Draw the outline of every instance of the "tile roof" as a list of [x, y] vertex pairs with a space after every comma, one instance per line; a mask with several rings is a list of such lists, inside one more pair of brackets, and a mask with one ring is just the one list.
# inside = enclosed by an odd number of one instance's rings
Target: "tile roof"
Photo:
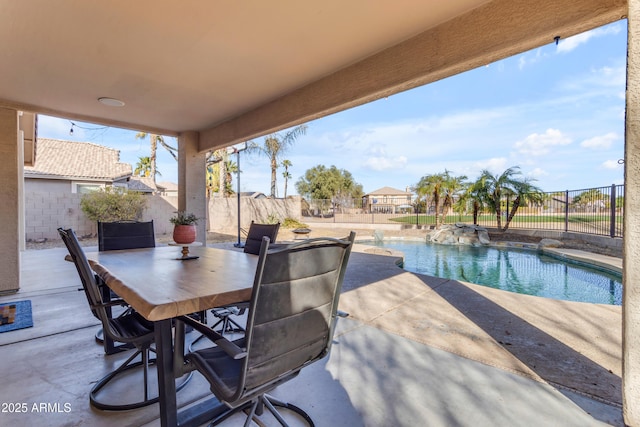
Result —
[[151, 193], [158, 191], [163, 191], [165, 188], [159, 183], [154, 183], [150, 177], [131, 176], [128, 182], [128, 189], [130, 190]]
[[374, 195], [410, 195], [413, 193], [409, 192], [400, 190], [390, 187], [384, 187], [379, 189], [372, 192], [366, 194], [365, 196]]
[[112, 181], [132, 175], [132, 165], [119, 162], [119, 150], [114, 149], [92, 143], [38, 138], [36, 144], [38, 154], [34, 166], [25, 166], [24, 171], [25, 177], [44, 177], [58, 179], [86, 179]]
[[177, 192], [178, 190], [178, 184], [176, 183], [165, 181], [163, 181], [156, 184], [158, 185], [156, 186], [164, 188], [164, 191], [171, 192]]

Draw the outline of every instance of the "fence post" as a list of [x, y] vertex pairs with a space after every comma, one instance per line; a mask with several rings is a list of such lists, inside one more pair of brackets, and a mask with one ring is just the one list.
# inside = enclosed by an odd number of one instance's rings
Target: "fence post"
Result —
[[568, 219], [569, 213], [569, 192], [567, 189], [565, 192], [565, 232], [568, 232], [568, 228], [569, 218]]
[[616, 185], [612, 183], [611, 187], [610, 206], [610, 237], [615, 237], [616, 225]]
[[332, 203], [333, 223], [337, 222], [336, 221], [336, 206], [335, 201], [332, 201]]

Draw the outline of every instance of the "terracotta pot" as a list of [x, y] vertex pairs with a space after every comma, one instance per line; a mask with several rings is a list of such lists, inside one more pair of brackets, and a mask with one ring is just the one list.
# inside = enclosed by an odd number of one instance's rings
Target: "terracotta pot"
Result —
[[189, 244], [194, 242], [196, 238], [196, 225], [175, 225], [173, 232], [173, 239], [176, 243], [185, 244]]

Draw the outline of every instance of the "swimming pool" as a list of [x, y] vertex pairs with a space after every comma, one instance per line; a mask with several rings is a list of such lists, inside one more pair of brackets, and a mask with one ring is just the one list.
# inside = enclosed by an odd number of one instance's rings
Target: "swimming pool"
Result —
[[398, 250], [404, 253], [404, 269], [414, 272], [438, 277], [464, 281], [508, 291], [563, 300], [604, 304], [621, 305], [622, 295], [622, 280], [620, 274], [579, 263], [563, 260], [534, 251], [514, 248], [478, 247], [459, 245], [443, 245], [409, 241], [391, 241], [371, 242], [372, 245]]

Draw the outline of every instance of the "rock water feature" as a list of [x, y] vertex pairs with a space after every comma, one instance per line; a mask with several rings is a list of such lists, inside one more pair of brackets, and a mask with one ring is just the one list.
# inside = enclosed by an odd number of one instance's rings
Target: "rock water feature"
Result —
[[[452, 225], [450, 224], [444, 225], [440, 228], [429, 231], [426, 235], [426, 241], [429, 242], [447, 245], [463, 245], [480, 246], [492, 244], [487, 229], [481, 226], [471, 224], [457, 223]], [[555, 248], [563, 246], [563, 242], [553, 239], [546, 238], [541, 240], [537, 245], [537, 249], [548, 248]]]
[[426, 236], [426, 241], [435, 243], [451, 245], [458, 245], [458, 244], [475, 246], [486, 245], [490, 243], [490, 239], [487, 229], [478, 225], [459, 223], [451, 225], [444, 225], [440, 228], [429, 231]]

